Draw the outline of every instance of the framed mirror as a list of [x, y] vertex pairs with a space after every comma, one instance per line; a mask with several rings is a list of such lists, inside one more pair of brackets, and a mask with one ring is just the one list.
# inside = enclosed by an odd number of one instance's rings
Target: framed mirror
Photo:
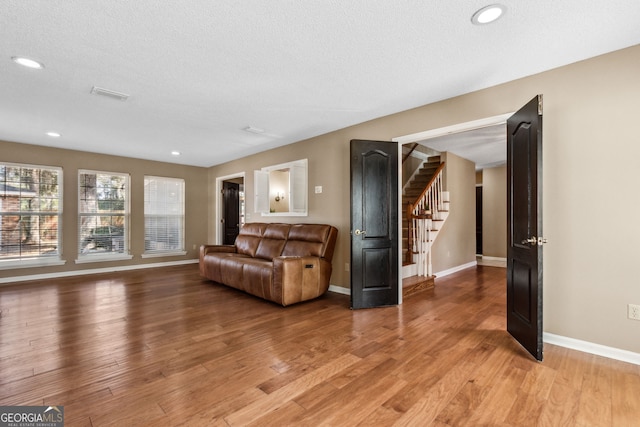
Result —
[[254, 177], [255, 189], [254, 193], [255, 201], [255, 212], [259, 212], [264, 216], [307, 216], [308, 196], [307, 192], [308, 172], [308, 159], [302, 159], [294, 161], [267, 167], [254, 171]]

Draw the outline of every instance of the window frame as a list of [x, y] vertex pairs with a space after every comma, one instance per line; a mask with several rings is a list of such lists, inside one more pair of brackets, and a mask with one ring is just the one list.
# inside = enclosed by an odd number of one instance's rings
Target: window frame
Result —
[[[186, 208], [186, 183], [184, 178], [164, 177], [152, 175], [144, 175], [144, 233], [145, 237], [143, 258], [167, 256], [173, 256], [186, 255], [187, 251], [185, 250], [186, 242], [185, 234], [186, 224], [186, 218], [185, 214]], [[179, 218], [180, 225], [179, 238], [180, 248], [151, 249], [147, 248], [147, 218]], [[151, 204], [155, 204], [159, 202], [158, 200], [151, 200], [151, 195], [148, 191], [150, 180], [156, 180], [161, 183], [170, 184], [170, 183], [179, 184], [181, 193], [179, 198], [181, 202], [180, 208], [180, 212], [176, 214], [165, 213], [159, 214], [149, 212]], [[160, 201], [161, 204], [166, 205], [170, 204], [168, 200]], [[168, 243], [160, 240], [155, 240], [156, 244], [161, 243]]]
[[[308, 216], [308, 159], [305, 158], [276, 165], [261, 168], [260, 170], [254, 170], [254, 211], [262, 216]], [[288, 173], [289, 175], [287, 188], [283, 188], [284, 196], [288, 201], [289, 207], [288, 211], [278, 212], [271, 211], [271, 201], [276, 195], [275, 190], [271, 185], [271, 173], [281, 171]]]
[[[55, 251], [50, 254], [46, 254], [40, 253], [36, 254], [22, 255], [22, 242], [19, 243], [20, 247], [19, 255], [5, 258], [0, 258], [0, 270], [8, 269], [60, 265], [64, 265], [65, 261], [61, 259], [62, 253], [62, 232], [64, 176], [62, 168], [57, 166], [27, 164], [8, 162], [0, 162], [0, 166], [7, 168], [34, 169], [41, 170], [54, 171], [57, 175], [56, 183], [57, 187], [57, 197], [51, 199], [56, 201], [57, 209], [53, 211], [39, 210], [22, 210], [23, 202], [22, 196], [18, 194], [18, 210], [5, 212], [2, 207], [7, 196], [7, 188], [6, 186], [9, 181], [2, 181], [5, 185], [0, 202], [0, 243], [2, 239], [4, 216], [35, 216], [39, 217], [50, 216], [56, 216], [56, 228]], [[36, 197], [40, 198], [40, 193]], [[41, 224], [40, 220], [37, 224]]]
[[[77, 245], [77, 255], [76, 264], [84, 263], [132, 259], [133, 257], [130, 252], [130, 238], [131, 194], [131, 177], [129, 173], [108, 171], [103, 171], [84, 169], [78, 169], [78, 209], [76, 245]], [[95, 175], [97, 183], [99, 175], [118, 176], [125, 179], [123, 212], [113, 211], [93, 212], [83, 212], [83, 188], [82, 175]], [[121, 252], [111, 250], [93, 253], [88, 253], [82, 247], [83, 241], [89, 237], [83, 235], [83, 218], [90, 217], [116, 217], [122, 215], [122, 242], [123, 248]], [[92, 229], [112, 227], [119, 227], [111, 223], [97, 225]], [[111, 244], [120, 245], [120, 238], [115, 243], [113, 239], [104, 239], [106, 241], [111, 240]], [[96, 201], [101, 200], [96, 197]]]

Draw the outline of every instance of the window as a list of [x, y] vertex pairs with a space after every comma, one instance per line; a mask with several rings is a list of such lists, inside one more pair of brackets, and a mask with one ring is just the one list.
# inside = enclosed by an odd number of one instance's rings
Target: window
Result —
[[307, 198], [308, 164], [307, 158], [295, 161], [263, 168], [259, 171], [254, 171], [254, 182], [255, 212], [259, 212], [264, 216], [307, 216]]
[[0, 268], [23, 267], [27, 264], [44, 265], [60, 262], [61, 233], [60, 229], [62, 210], [62, 169], [53, 167], [20, 165], [16, 164], [0, 164]]
[[144, 185], [145, 246], [145, 252], [146, 256], [173, 254], [185, 254], [184, 249], [184, 223], [185, 203], [184, 198], [185, 184], [183, 179], [168, 178], [151, 176], [145, 176]]
[[109, 260], [116, 258], [131, 258], [128, 254], [129, 189], [129, 175], [105, 172], [100, 172], [81, 170], [79, 174], [79, 252], [78, 260], [91, 261], [101, 258]]

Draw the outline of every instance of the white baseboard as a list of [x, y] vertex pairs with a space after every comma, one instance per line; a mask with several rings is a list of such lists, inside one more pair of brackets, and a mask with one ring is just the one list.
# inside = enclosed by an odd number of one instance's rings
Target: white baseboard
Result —
[[507, 258], [501, 257], [496, 257], [480, 255], [483, 260], [490, 261], [495, 261], [506, 262], [507, 260]]
[[[435, 273], [435, 277], [443, 277], [447, 275], [452, 274], [458, 271], [463, 270], [467, 268], [474, 267], [477, 265], [477, 261], [474, 261], [439, 272]], [[328, 291], [334, 292], [346, 295], [350, 295], [350, 288], [346, 288], [334, 285], [330, 285]], [[405, 277], [403, 273], [403, 278]]]
[[640, 365], [640, 354], [629, 351], [593, 343], [572, 338], [557, 335], [545, 332], [543, 334], [543, 342], [564, 347], [583, 352], [596, 355], [637, 365]]
[[346, 288], [344, 287], [334, 285], [330, 285], [328, 290], [331, 292], [333, 292], [346, 295], [350, 295], [350, 288]]
[[142, 264], [90, 269], [38, 274], [32, 275], [0, 278], [0, 284], [6, 284], [26, 281], [47, 279], [76, 276], [121, 271], [123, 271], [171, 266], [198, 263], [200, 259], [188, 259], [190, 260], [185, 260], [166, 262]]
[[443, 271], [434, 273], [437, 279], [438, 278], [446, 276], [454, 273], [468, 268], [477, 266], [477, 261], [473, 261], [468, 263], [451, 268]]

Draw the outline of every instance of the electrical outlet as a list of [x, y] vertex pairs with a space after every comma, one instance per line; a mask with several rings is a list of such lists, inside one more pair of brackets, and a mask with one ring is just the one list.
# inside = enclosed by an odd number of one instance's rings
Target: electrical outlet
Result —
[[630, 304], [628, 304], [628, 318], [631, 319], [636, 320], [640, 320], [640, 305]]
[[345, 271], [348, 272], [350, 271], [350, 267], [349, 263], [345, 263]]

